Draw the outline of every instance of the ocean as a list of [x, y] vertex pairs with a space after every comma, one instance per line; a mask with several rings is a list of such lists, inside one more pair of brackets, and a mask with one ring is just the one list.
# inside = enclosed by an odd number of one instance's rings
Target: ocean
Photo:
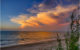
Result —
[[58, 32], [34, 32], [20, 31], [1, 31], [0, 36], [1, 36], [0, 40], [0, 44], [1, 46], [0, 47], [4, 47], [18, 45], [32, 43], [34, 43], [38, 41], [42, 41], [45, 40], [45, 41], [49, 39], [56, 39], [57, 37], [57, 33], [60, 33]]

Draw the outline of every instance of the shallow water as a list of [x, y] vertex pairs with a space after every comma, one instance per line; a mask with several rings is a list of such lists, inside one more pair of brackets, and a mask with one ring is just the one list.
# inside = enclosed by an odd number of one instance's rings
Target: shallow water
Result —
[[46, 40], [51, 39], [56, 39], [57, 36], [55, 35], [59, 32], [33, 32], [19, 31], [1, 31], [0, 36], [1, 34], [0, 43], [1, 46], [0, 47], [4, 47], [9, 46], [18, 45], [28, 43], [34, 43], [34, 42]]

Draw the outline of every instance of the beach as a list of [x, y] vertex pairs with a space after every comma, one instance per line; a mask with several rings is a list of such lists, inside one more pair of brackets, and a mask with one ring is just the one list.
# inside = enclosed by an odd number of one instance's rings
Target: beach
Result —
[[49, 49], [55, 50], [57, 43], [57, 41], [55, 40], [47, 40], [49, 41], [45, 41], [33, 43], [25, 44], [13, 46], [7, 47], [2, 47], [1, 50], [42, 50], [46, 49], [47, 50], [51, 50]]
[[[0, 34], [2, 35], [2, 38], [1, 38], [1, 50], [18, 50], [19, 49], [19, 50], [44, 50], [44, 49], [51, 50], [52, 49], [54, 50], [54, 48], [56, 49], [57, 48], [56, 45], [57, 45], [57, 42], [56, 39], [58, 39], [56, 38], [56, 32], [22, 32], [20, 31], [20, 32], [17, 32], [15, 31], [14, 33], [13, 31], [5, 31]], [[61, 34], [60, 36], [63, 37], [63, 33]], [[62, 36], [61, 35], [62, 35]], [[56, 48], [55, 47], [56, 47]]]

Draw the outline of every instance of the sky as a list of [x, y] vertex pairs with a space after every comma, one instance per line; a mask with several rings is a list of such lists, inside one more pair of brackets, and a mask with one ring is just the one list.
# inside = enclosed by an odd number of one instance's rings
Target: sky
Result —
[[1, 23], [0, 26], [1, 30], [12, 31], [64, 31], [69, 30], [70, 20], [70, 16], [72, 11], [76, 9], [79, 4], [79, 0], [1, 0], [1, 21], [0, 19]]

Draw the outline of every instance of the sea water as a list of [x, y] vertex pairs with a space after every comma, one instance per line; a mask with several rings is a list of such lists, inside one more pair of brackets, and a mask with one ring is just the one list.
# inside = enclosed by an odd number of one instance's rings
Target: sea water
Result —
[[57, 33], [60, 33], [58, 32], [34, 32], [20, 31], [1, 31], [0, 36], [0, 44], [1, 46], [0, 47], [4, 47], [11, 46], [24, 44], [33, 43], [39, 41], [41, 41], [51, 39], [56, 39], [57, 35]]

